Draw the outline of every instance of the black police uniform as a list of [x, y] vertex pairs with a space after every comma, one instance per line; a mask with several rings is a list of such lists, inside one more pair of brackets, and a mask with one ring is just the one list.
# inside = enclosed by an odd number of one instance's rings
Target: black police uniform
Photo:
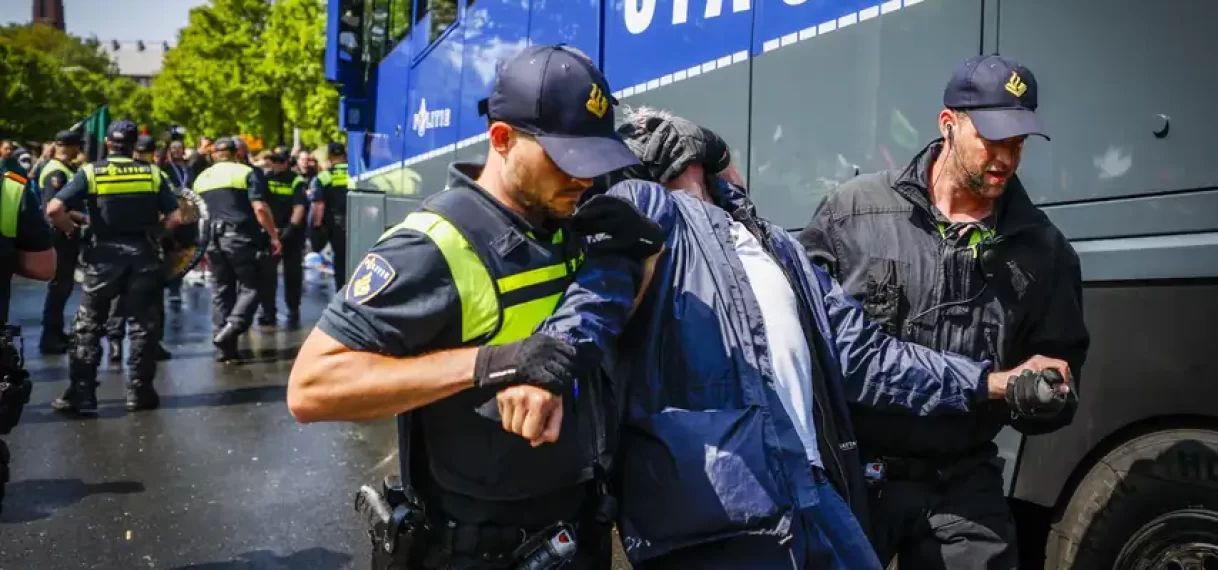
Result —
[[[212, 282], [212, 318], [215, 331], [213, 342], [219, 350], [218, 358], [225, 360], [236, 358], [238, 337], [249, 329], [258, 307], [258, 288], [260, 267], [271, 254], [269, 238], [255, 217], [252, 202], [267, 201], [264, 177], [256, 169], [234, 160], [214, 163], [196, 178], [194, 190], [206, 203], [212, 223], [212, 240], [206, 254]], [[233, 148], [229, 140], [216, 142], [216, 149]]]
[[[69, 338], [64, 329], [64, 312], [75, 283], [74, 274], [77, 266], [80, 247], [80, 231], [69, 234], [54, 230], [57, 265], [54, 277], [48, 282], [42, 317], [43, 331], [40, 341], [40, 350], [45, 354], [60, 354], [66, 352]], [[66, 185], [77, 169], [57, 159], [52, 159], [37, 169], [35, 179], [42, 194], [44, 204]], [[81, 136], [70, 130], [58, 134], [55, 141], [60, 144], [81, 145]]]
[[[110, 316], [105, 325], [109, 360], [113, 363], [121, 362], [121, 344], [127, 330], [126, 324], [130, 318], [131, 312], [127, 305], [131, 303], [152, 303], [156, 310], [158, 334], [156, 340], [155, 356], [157, 360], [167, 360], [173, 356], [162, 345], [165, 326], [164, 288], [158, 288], [156, 299], [130, 298], [123, 296], [116, 297], [112, 303]], [[146, 158], [145, 153], [154, 153], [156, 149], [155, 138], [142, 134], [137, 140], [135, 150]], [[159, 173], [162, 179], [169, 180], [172, 189], [172, 179], [158, 166], [147, 160], [136, 159], [137, 162], [143, 162], [151, 165], [153, 169]]]
[[[55, 198], [74, 210], [82, 203], [88, 209], [91, 238], [82, 246], [81, 261], [84, 271], [83, 294], [74, 324], [75, 344], [70, 359], [71, 384], [60, 399], [52, 403], [57, 410], [90, 413], [97, 411], [96, 376], [101, 357], [101, 336], [114, 299], [124, 295], [136, 298], [158, 299], [161, 286], [161, 250], [157, 236], [162, 228], [161, 215], [177, 211], [177, 202], [167, 182], [152, 165], [134, 160], [127, 149], [116, 147], [106, 159], [85, 165]], [[155, 346], [160, 336], [157, 309], [149, 303], [132, 303], [131, 310], [132, 377], [127, 384], [127, 409], [132, 410], [156, 408], [159, 398], [152, 384], [156, 373]], [[136, 125], [127, 121], [118, 121], [109, 128], [111, 142], [135, 141]]]
[[[498, 202], [473, 181], [481, 165], [459, 163], [450, 168], [449, 189], [425, 201], [422, 211], [388, 232], [355, 269], [347, 289], [332, 302], [319, 321], [320, 330], [352, 349], [402, 356], [421, 354], [432, 350], [505, 341], [492, 336], [533, 332], [531, 325], [520, 330], [463, 314], [462, 289], [487, 291], [492, 302], [495, 296], [491, 280], [505, 285], [505, 277], [567, 264], [558, 277], [505, 293], [499, 304], [519, 308], [539, 301], [552, 310], [574, 271], [578, 252], [559, 228], [534, 226]], [[474, 388], [424, 407], [402, 421], [411, 421], [415, 433], [400, 451], [405, 456], [413, 451], [424, 465], [407, 466], [410, 481], [423, 497], [436, 534], [426, 540], [435, 545], [426, 568], [447, 561], [461, 568], [495, 568], [525, 537], [541, 531], [556, 520], [581, 521], [589, 526], [577, 536], [584, 556], [574, 568], [597, 568], [604, 538], [590, 521], [597, 499], [590, 466], [593, 462], [590, 389], [580, 394], [580, 401], [566, 396], [561, 440], [534, 449], [523, 439], [502, 429], [500, 423], [479, 415], [476, 409], [495, 398], [495, 388]], [[450, 265], [436, 240], [446, 239], [428, 227], [444, 217], [473, 244], [480, 242], [489, 250], [495, 237], [510, 235], [519, 239], [516, 254], [487, 262], [490, 279], [481, 287], [462, 281], [469, 272]], [[478, 567], [475, 561], [484, 555], [492, 558]]]
[[[334, 164], [327, 170], [321, 172], [309, 183], [308, 196], [310, 203], [324, 203], [322, 226], [332, 249], [335, 287], [340, 291], [345, 284], [347, 276], [346, 259], [347, 250], [346, 246], [348, 175], [348, 164], [344, 163]], [[330, 143], [329, 152], [333, 155], [346, 151], [339, 143]]]
[[[1079, 261], [1068, 241], [1032, 203], [1016, 176], [1011, 178], [988, 223], [956, 224], [947, 219], [930, 201], [931, 167], [944, 148], [942, 139], [932, 142], [902, 170], [858, 176], [828, 195], [800, 237], [813, 262], [827, 269], [887, 333], [908, 341], [994, 363], [994, 370], [1009, 369], [1038, 353], [1069, 362], [1074, 394], [1090, 340], [1083, 320]], [[867, 461], [883, 462], [886, 479], [874, 486], [870, 508], [874, 545], [883, 564], [898, 556], [900, 568], [1018, 568], [1015, 528], [1005, 496], [1002, 465], [993, 439], [1008, 425], [1027, 435], [1049, 432], [1071, 423], [1077, 400], [1054, 418], [1014, 417], [1005, 401], [992, 400], [973, 414], [920, 417], [860, 407], [852, 409], [860, 451]], [[973, 58], [960, 67], [945, 91], [945, 107], [967, 110], [980, 135], [995, 141], [1039, 132], [1033, 112], [1037, 105], [1035, 79], [1027, 69], [1007, 59], [995, 56]]]
[[291, 216], [294, 206], [308, 206], [305, 192], [306, 184], [304, 179], [290, 170], [279, 173], [270, 170], [264, 174], [268, 193], [267, 197], [282, 246], [281, 256], [269, 258], [262, 272], [260, 288], [262, 314], [260, 319], [265, 324], [275, 324], [277, 312], [278, 266], [283, 263], [284, 298], [288, 314], [288, 324], [294, 326], [299, 324], [299, 312], [303, 286], [304, 226], [291, 224]]
[[[562, 538], [552, 534], [555, 521], [574, 522], [577, 551], [566, 569], [608, 568], [611, 562], [610, 536], [611, 504], [597, 475], [607, 414], [602, 384], [585, 375], [578, 384], [561, 384], [564, 417], [560, 440], [534, 448], [522, 438], [503, 429], [494, 404], [498, 388], [483, 381], [509, 372], [490, 363], [502, 349], [531, 353], [510, 364], [513, 375], [542, 367], [529, 364], [537, 359], [574, 374], [589, 373], [584, 364], [564, 364], [561, 347], [544, 348], [546, 341], [532, 331], [555, 311], [582, 258], [582, 246], [557, 220], [535, 225], [512, 211], [475, 182], [483, 167], [476, 164], [455, 164], [449, 169], [448, 190], [434, 194], [373, 246], [321, 317], [318, 329], [351, 349], [402, 357], [461, 347], [479, 346], [473, 387], [399, 417], [403, 481], [418, 491], [431, 524], [431, 535], [413, 537], [424, 548], [422, 568], [511, 569], [522, 563], [512, 555], [527, 539]], [[639, 162], [615, 134], [608, 85], [586, 56], [566, 47], [532, 46], [502, 66], [491, 97], [479, 104], [483, 114], [537, 134], [559, 167], [572, 176], [590, 179]]]
[[[27, 190], [28, 181], [21, 173], [0, 170], [0, 322], [4, 325], [7, 338], [12, 276], [16, 273], [19, 252], [35, 252], [48, 250], [54, 246], [54, 235], [44, 216], [36, 193]], [[13, 358], [18, 354], [6, 337], [0, 345], [0, 435], [7, 435], [18, 421], [23, 407], [28, 401], [30, 390], [28, 375]], [[9, 480], [9, 451], [4, 441], [0, 439], [0, 506], [4, 496], [4, 486]]]

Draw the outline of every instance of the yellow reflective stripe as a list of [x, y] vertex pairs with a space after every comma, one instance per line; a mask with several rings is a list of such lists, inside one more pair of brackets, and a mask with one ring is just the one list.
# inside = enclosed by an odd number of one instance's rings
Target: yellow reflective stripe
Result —
[[468, 342], [494, 332], [499, 320], [499, 306], [497, 294], [489, 273], [482, 261], [458, 230], [447, 220], [431, 212], [413, 212], [402, 222], [382, 235], [382, 239], [401, 229], [411, 229], [427, 235], [439, 248], [449, 268], [460, 299], [462, 310], [462, 342]]
[[534, 269], [497, 279], [497, 283], [501, 292], [505, 293], [538, 284], [566, 277], [569, 273], [567, 265], [563, 263]]
[[553, 314], [562, 296], [562, 292], [505, 308], [503, 314], [503, 323], [497, 333], [487, 344], [492, 345], [501, 345], [523, 339], [531, 335], [540, 323]]
[[154, 177], [150, 171], [149, 173], [139, 174], [112, 175], [108, 174], [104, 174], [96, 176], [96, 183], [101, 184], [113, 182], [138, 181], [146, 181], [151, 182]]
[[0, 178], [0, 217], [0, 235], [14, 240], [17, 236], [19, 215], [21, 203], [26, 186], [7, 178]]
[[293, 193], [294, 185], [289, 183], [285, 183], [277, 181], [268, 181], [268, 188], [271, 193], [279, 195], [290, 195]]
[[198, 177], [192, 189], [195, 193], [200, 194], [217, 189], [248, 190], [247, 178], [252, 169], [246, 165], [230, 162], [220, 162], [209, 167]]

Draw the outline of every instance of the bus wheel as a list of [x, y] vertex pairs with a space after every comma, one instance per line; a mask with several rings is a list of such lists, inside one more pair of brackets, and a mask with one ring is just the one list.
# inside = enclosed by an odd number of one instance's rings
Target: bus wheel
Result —
[[1047, 545], [1046, 569], [1183, 570], [1218, 570], [1218, 431], [1181, 429], [1150, 433], [1123, 443], [1098, 462], [1081, 481], [1058, 523], [1053, 525]]

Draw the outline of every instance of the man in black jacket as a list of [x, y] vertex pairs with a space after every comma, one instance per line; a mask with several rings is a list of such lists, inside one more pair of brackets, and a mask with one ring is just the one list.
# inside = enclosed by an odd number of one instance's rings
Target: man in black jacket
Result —
[[1015, 174], [1027, 135], [1043, 135], [1037, 115], [1037, 84], [1030, 70], [1007, 58], [986, 56], [971, 58], [958, 68], [946, 88], [938, 125], [944, 137], [930, 143], [903, 171], [862, 175], [842, 185], [822, 202], [809, 226], [799, 236], [813, 263], [824, 266], [885, 330], [901, 339], [991, 362], [1001, 370], [1038, 353], [1069, 362], [1071, 389], [1065, 407], [1056, 416], [1034, 419], [1016, 416], [1004, 400], [993, 400], [975, 412], [924, 417], [858, 406], [851, 409], [862, 454], [884, 478], [872, 488], [873, 543], [884, 564], [899, 554], [901, 567], [1016, 569], [1015, 525], [1004, 497], [1002, 464], [992, 440], [1007, 424], [1028, 435], [1047, 433], [1071, 423], [1077, 405], [1075, 391], [1090, 339], [1083, 321], [1079, 259], [1066, 238], [1030, 200]]

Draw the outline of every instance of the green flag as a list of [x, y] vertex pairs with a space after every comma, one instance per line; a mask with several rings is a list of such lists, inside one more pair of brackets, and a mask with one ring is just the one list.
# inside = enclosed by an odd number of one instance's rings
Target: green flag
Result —
[[83, 146], [82, 150], [86, 161], [96, 161], [102, 159], [105, 154], [105, 142], [106, 130], [111, 121], [108, 105], [104, 105], [87, 118], [73, 126], [71, 130], [81, 132], [83, 136]]

